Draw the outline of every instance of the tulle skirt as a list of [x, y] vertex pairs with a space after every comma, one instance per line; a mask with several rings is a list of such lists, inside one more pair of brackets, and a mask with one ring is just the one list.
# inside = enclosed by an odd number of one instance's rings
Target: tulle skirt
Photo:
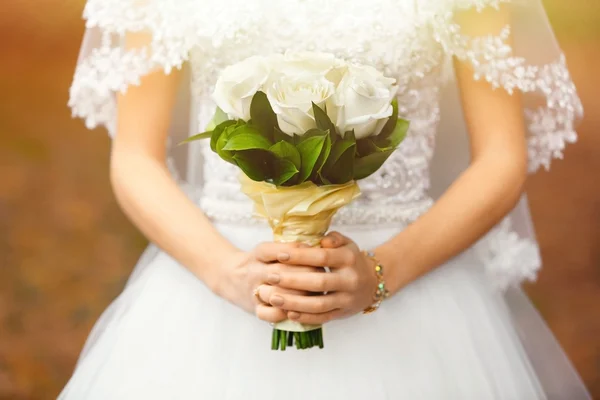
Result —
[[[520, 289], [503, 295], [494, 290], [472, 252], [467, 251], [407, 287], [383, 304], [381, 309], [371, 315], [359, 315], [327, 324], [324, 329], [325, 348], [300, 351], [292, 348], [284, 352], [270, 351], [271, 327], [216, 296], [188, 271], [163, 252], [151, 246], [142, 257], [123, 292], [104, 313], [92, 331], [72, 377], [59, 397], [63, 400], [163, 400], [167, 399], [262, 400], [281, 399], [374, 400], [393, 399], [426, 400], [454, 399], [461, 400], [581, 400], [590, 398], [576, 373], [540, 317]], [[261, 241], [271, 240], [268, 228], [217, 225], [220, 231], [240, 248], [249, 249]], [[363, 248], [372, 248], [397, 233], [392, 229], [367, 230], [357, 228], [342, 230]]]

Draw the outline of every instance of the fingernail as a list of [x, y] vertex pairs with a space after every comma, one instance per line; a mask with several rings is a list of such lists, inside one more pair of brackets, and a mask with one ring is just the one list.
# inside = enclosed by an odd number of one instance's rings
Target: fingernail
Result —
[[296, 320], [300, 318], [300, 314], [297, 312], [296, 312], [293, 311], [288, 313], [288, 318], [292, 320]]
[[280, 276], [277, 274], [269, 274], [267, 277], [267, 283], [272, 284], [278, 284], [280, 281]]
[[299, 247], [304, 248], [310, 248], [311, 246], [305, 243], [301, 243]]
[[270, 300], [270, 304], [277, 307], [283, 306], [284, 302], [284, 300], [281, 296], [275, 295], [276, 296], [272, 296]]
[[290, 259], [290, 255], [286, 253], [282, 253], [278, 254], [278, 260], [281, 261], [288, 261]]

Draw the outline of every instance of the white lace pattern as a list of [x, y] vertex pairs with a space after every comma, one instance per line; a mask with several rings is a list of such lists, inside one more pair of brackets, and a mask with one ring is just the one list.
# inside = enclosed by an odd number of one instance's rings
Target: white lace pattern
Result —
[[[215, 109], [210, 96], [216, 78], [224, 67], [252, 55], [282, 52], [288, 49], [325, 51], [344, 59], [373, 65], [397, 80], [400, 88], [398, 95], [401, 115], [412, 122], [408, 137], [378, 172], [361, 183], [362, 197], [338, 214], [335, 225], [360, 225], [376, 227], [386, 223], [402, 227], [412, 222], [428, 209], [433, 202], [429, 195], [429, 168], [440, 118], [440, 88], [445, 82], [443, 66], [448, 57], [454, 56], [473, 65], [476, 79], [484, 79], [495, 87], [537, 95], [544, 100], [542, 105], [524, 111], [529, 125], [529, 163], [531, 172], [549, 165], [552, 157], [561, 157], [565, 144], [576, 141], [574, 123], [583, 112], [563, 56], [545, 65], [530, 65], [525, 58], [516, 56], [508, 42], [510, 27], [495, 35], [473, 38], [464, 35], [453, 19], [453, 12], [459, 8], [499, 7], [499, 0], [285, 0], [285, 6], [274, 7], [271, 0], [89, 0], [84, 13], [89, 30], [98, 34], [99, 44], [80, 60], [70, 92], [70, 104], [74, 115], [85, 119], [87, 126], [105, 125], [113, 135], [116, 111], [114, 93], [139, 83], [142, 76], [160, 67], [167, 72], [189, 60], [192, 71], [191, 93], [198, 113], [196, 131], [201, 131]], [[212, 219], [243, 224], [252, 223], [250, 203], [239, 191], [236, 168], [221, 161], [203, 144], [203, 181], [189, 182], [193, 196]], [[498, 286], [505, 287], [524, 278], [531, 278], [537, 265], [531, 254], [538, 253], [535, 244], [523, 241], [510, 231], [510, 222], [505, 222], [483, 240], [488, 245], [481, 258], [495, 275], [501, 276]], [[121, 46], [125, 33], [132, 32], [148, 32], [148, 46], [134, 50], [126, 50]]]

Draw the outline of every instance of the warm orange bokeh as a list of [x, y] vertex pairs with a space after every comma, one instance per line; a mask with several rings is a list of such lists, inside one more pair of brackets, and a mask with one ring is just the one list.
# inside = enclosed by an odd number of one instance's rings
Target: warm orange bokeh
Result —
[[[66, 105], [68, 90], [83, 30], [83, 23], [80, 18], [84, 0], [3, 0], [0, 12], [0, 89], [3, 96], [0, 120], [0, 399], [53, 399], [66, 382], [89, 329], [102, 311], [120, 290], [146, 242], [124, 218], [113, 199], [108, 180], [109, 141], [103, 131], [87, 132], [80, 121], [71, 120]], [[566, 161], [555, 163], [551, 173], [540, 173], [531, 179], [529, 189], [534, 217], [546, 264], [538, 284], [529, 287], [530, 294], [596, 397], [600, 397], [600, 186], [596, 183], [600, 164], [600, 100], [596, 99], [600, 86], [600, 2], [596, 0], [545, 0], [586, 108], [586, 117], [581, 129], [581, 141], [567, 150]]]

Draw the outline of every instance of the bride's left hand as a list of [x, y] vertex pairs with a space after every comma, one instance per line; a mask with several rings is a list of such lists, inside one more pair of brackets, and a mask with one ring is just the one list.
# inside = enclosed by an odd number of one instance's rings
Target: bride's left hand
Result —
[[[336, 319], [344, 318], [359, 313], [372, 304], [378, 281], [375, 273], [373, 261], [362, 253], [353, 241], [337, 232], [332, 232], [323, 239], [321, 248], [295, 248], [278, 261], [290, 265], [321, 267], [328, 266], [332, 273], [316, 272], [295, 272], [292, 268], [280, 271], [271, 276], [271, 286], [263, 284], [259, 294], [262, 300], [275, 307], [286, 310], [289, 319], [306, 324], [321, 324]], [[328, 293], [316, 295], [275, 294], [274, 287], [317, 293]]]

